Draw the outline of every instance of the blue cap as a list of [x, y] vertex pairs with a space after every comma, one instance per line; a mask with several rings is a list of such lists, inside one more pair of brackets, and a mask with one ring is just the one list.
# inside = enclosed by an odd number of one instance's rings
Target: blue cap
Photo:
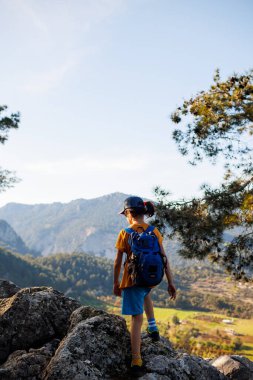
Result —
[[124, 214], [126, 209], [130, 209], [134, 208], [146, 210], [145, 209], [144, 201], [139, 197], [135, 196], [132, 196], [125, 199], [124, 204], [124, 208], [120, 213], [120, 214]]

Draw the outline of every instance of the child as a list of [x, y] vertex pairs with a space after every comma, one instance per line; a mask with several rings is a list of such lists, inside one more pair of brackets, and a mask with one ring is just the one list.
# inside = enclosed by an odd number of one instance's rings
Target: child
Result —
[[[141, 340], [141, 328], [143, 320], [143, 305], [147, 317], [148, 323], [147, 333], [155, 341], [159, 340], [159, 333], [154, 316], [153, 304], [151, 298], [151, 287], [141, 287], [133, 285], [131, 277], [128, 272], [128, 260], [125, 264], [121, 284], [119, 284], [119, 278], [122, 262], [123, 253], [125, 252], [128, 259], [131, 254], [131, 248], [128, 242], [129, 234], [124, 230], [120, 230], [116, 244], [117, 252], [114, 264], [114, 286], [113, 290], [115, 295], [120, 297], [123, 292], [122, 309], [122, 314], [132, 316], [131, 323], [131, 348], [132, 354], [131, 371], [133, 375], [141, 375], [142, 361], [140, 352]], [[154, 215], [154, 205], [150, 202], [145, 202], [139, 197], [132, 196], [126, 199], [124, 203], [124, 210], [120, 213], [126, 217], [131, 228], [137, 232], [141, 232], [147, 229], [149, 225], [143, 221], [145, 215], [150, 217]], [[165, 268], [165, 272], [168, 282], [168, 291], [172, 299], [176, 299], [176, 290], [174, 285], [168, 259]], [[159, 231], [155, 227], [154, 232], [158, 239], [162, 256], [166, 256], [162, 243], [163, 239]]]

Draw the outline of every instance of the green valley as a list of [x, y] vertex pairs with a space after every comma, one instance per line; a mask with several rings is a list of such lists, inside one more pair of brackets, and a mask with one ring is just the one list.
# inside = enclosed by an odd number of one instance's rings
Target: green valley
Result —
[[[155, 315], [161, 335], [167, 338], [173, 343], [174, 347], [185, 352], [206, 358], [214, 358], [220, 355], [227, 354], [236, 354], [245, 356], [253, 361], [253, 330], [252, 332], [253, 319], [229, 318], [225, 315], [208, 312], [190, 311], [171, 308], [159, 308], [155, 307]], [[108, 307], [108, 311], [120, 315], [120, 309], [119, 304], [113, 307]], [[147, 326], [147, 321], [145, 317], [142, 329], [144, 333]], [[125, 316], [128, 327], [130, 329], [130, 316]]]
[[[105, 307], [104, 303], [114, 305], [116, 297], [112, 295], [113, 274], [113, 260], [80, 253], [66, 254], [57, 254], [45, 257], [39, 257], [35, 258], [29, 255], [14, 254], [4, 249], [0, 249], [0, 277], [12, 281], [21, 287], [45, 285], [52, 286], [60, 291], [85, 303], [90, 303]], [[177, 300], [170, 302], [165, 280], [157, 287], [153, 289], [153, 299], [156, 306], [165, 308], [170, 307], [178, 309], [218, 312], [231, 317], [251, 318], [253, 314], [253, 286], [245, 283], [236, 283], [230, 280], [216, 267], [211, 267], [203, 263], [186, 268], [174, 268], [173, 272], [178, 293]]]
[[[156, 316], [162, 336], [169, 338], [178, 349], [182, 349], [194, 354], [209, 358], [226, 353], [238, 353], [253, 359], [253, 334], [252, 330], [253, 316], [253, 286], [246, 283], [235, 283], [223, 274], [218, 267], [211, 267], [203, 263], [186, 268], [174, 268], [173, 272], [178, 292], [177, 301], [171, 301], [167, 292], [165, 280], [157, 287], [152, 290]], [[57, 254], [45, 257], [39, 257], [35, 258], [29, 255], [18, 255], [0, 247], [0, 278], [9, 280], [21, 287], [27, 287], [44, 285], [53, 287], [71, 297], [78, 299], [82, 304], [94, 306], [114, 313], [119, 314], [121, 300], [112, 294], [113, 274], [113, 260], [84, 254]], [[130, 319], [126, 318], [128, 324]]]

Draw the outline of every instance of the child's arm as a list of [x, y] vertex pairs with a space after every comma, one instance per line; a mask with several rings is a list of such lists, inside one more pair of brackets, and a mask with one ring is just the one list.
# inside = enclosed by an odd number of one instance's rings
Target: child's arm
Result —
[[168, 284], [168, 291], [171, 297], [171, 299], [175, 299], [176, 297], [176, 290], [175, 286], [173, 282], [173, 278], [170, 266], [169, 261], [166, 255], [163, 245], [160, 242], [160, 246], [162, 255], [166, 257], [166, 261], [165, 272], [167, 278]]
[[121, 290], [119, 287], [119, 279], [122, 262], [123, 252], [119, 250], [117, 250], [116, 259], [115, 257], [114, 264], [114, 278], [113, 293], [117, 296], [121, 296]]

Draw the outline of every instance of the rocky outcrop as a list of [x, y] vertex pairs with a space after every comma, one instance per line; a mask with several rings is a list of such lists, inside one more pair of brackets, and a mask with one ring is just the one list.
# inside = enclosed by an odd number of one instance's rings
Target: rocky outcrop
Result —
[[248, 359], [244, 357], [242, 357], [238, 355], [234, 355], [228, 356], [229, 355], [224, 355], [212, 361], [212, 365], [214, 366], [225, 375], [226, 375], [228, 379], [239, 380], [252, 380], [253, 378], [253, 363]]
[[82, 307], [76, 311], [72, 321], [71, 328], [68, 334], [62, 341], [45, 372], [45, 379], [50, 380], [84, 378], [103, 379], [109, 376], [119, 376], [127, 371], [126, 363], [128, 358], [130, 341], [126, 326], [125, 320], [121, 317], [108, 314], [104, 312], [96, 312], [93, 308]]
[[[124, 318], [87, 306], [82, 306], [76, 301], [67, 297], [51, 288], [42, 287], [19, 290], [13, 295], [0, 300], [0, 380], [91, 380], [108, 379], [115, 380], [132, 379], [129, 373], [130, 361], [130, 337]], [[159, 342], [152, 342], [147, 335], [142, 334], [142, 353], [144, 364], [144, 370], [140, 380], [222, 380], [229, 379], [252, 380], [253, 364], [248, 359], [234, 355], [226, 357], [221, 357], [211, 362], [198, 357], [175, 351], [168, 340], [162, 337]], [[236, 369], [231, 365], [231, 361], [236, 362]]]
[[66, 333], [68, 328], [69, 318], [71, 314], [80, 304], [75, 300], [66, 297], [62, 294], [52, 288], [44, 287], [34, 287], [32, 288], [25, 288], [20, 290], [14, 295], [8, 298], [0, 299], [0, 363], [7, 359], [10, 354], [17, 350], [28, 350], [31, 348], [37, 348], [55, 338], [63, 338]]

